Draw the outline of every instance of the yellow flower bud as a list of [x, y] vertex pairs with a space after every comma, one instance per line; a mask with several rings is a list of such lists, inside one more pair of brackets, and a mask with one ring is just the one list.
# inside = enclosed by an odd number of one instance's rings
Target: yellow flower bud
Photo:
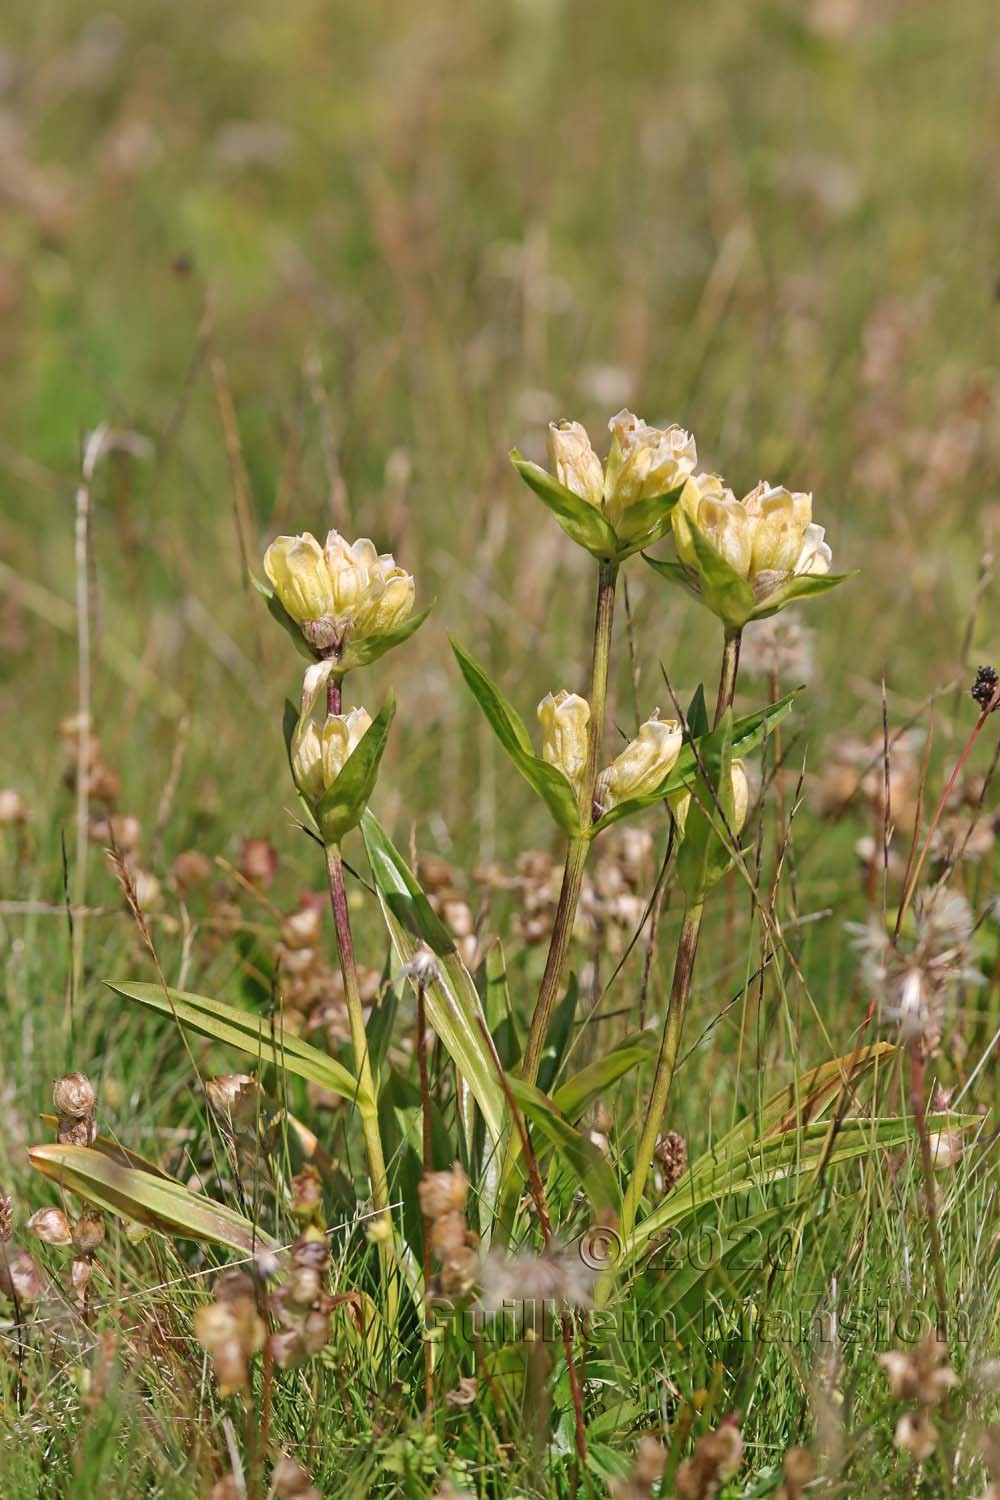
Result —
[[351, 709], [347, 714], [329, 716], [320, 732], [322, 763], [322, 775], [324, 790], [330, 787], [342, 770], [347, 760], [371, 725], [371, 717], [363, 707]]
[[730, 827], [733, 834], [738, 835], [744, 826], [748, 814], [750, 790], [749, 782], [743, 761], [738, 759], [731, 763], [731, 780], [733, 796], [733, 812]]
[[323, 549], [313, 535], [307, 533], [297, 536], [279, 536], [267, 549], [264, 559], [264, 570], [286, 612], [298, 623], [321, 619], [335, 612], [335, 599]]
[[[749, 782], [743, 761], [738, 759], [731, 762], [731, 783], [733, 798], [733, 815], [728, 825], [735, 838], [741, 831], [746, 821], [749, 808]], [[691, 802], [691, 792], [683, 791], [673, 795], [668, 799], [677, 828], [678, 836], [683, 837]]]
[[737, 574], [746, 579], [750, 571], [752, 551], [752, 528], [750, 519], [741, 504], [733, 499], [704, 498], [699, 503], [697, 523], [700, 531]]
[[617, 529], [621, 525], [624, 513], [631, 504], [666, 494], [676, 488], [693, 472], [697, 459], [696, 445], [693, 436], [675, 423], [663, 429], [653, 427], [626, 409], [610, 420], [609, 428], [614, 437], [605, 482], [605, 508], [612, 525]]
[[324, 789], [321, 742], [318, 729], [310, 717], [300, 720], [292, 739], [290, 757], [293, 778], [298, 789], [307, 800], [312, 801], [321, 796]]
[[290, 755], [293, 777], [300, 792], [309, 801], [317, 801], [335, 780], [372, 721], [365, 708], [355, 708], [345, 714], [330, 716], [319, 729], [309, 716], [301, 717], [292, 739]]
[[598, 507], [602, 504], [604, 489], [604, 470], [594, 450], [584, 427], [578, 422], [564, 420], [549, 424], [549, 452], [558, 480], [575, 494]]
[[637, 736], [599, 777], [596, 792], [596, 800], [604, 812], [629, 798], [643, 795], [656, 789], [676, 763], [682, 744], [683, 736], [680, 724], [673, 720], [660, 721], [657, 710], [640, 728]]
[[548, 693], [538, 706], [538, 716], [542, 731], [542, 754], [544, 759], [561, 770], [578, 794], [587, 763], [588, 755], [588, 729], [591, 713], [589, 703], [580, 696], [561, 689], [556, 695]]

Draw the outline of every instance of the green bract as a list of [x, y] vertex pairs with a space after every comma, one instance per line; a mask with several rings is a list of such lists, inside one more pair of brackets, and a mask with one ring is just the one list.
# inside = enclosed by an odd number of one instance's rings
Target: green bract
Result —
[[776, 579], [771, 587], [759, 597], [749, 582], [736, 571], [685, 514], [679, 518], [696, 558], [697, 567], [690, 567], [677, 560], [652, 558], [644, 553], [645, 561], [658, 573], [669, 581], [685, 588], [719, 617], [727, 631], [737, 632], [751, 621], [769, 617], [793, 601], [807, 599], [827, 592], [853, 574], [789, 574], [784, 581]]
[[554, 515], [567, 535], [599, 560], [619, 562], [662, 538], [669, 528], [671, 515], [683, 491], [683, 482], [665, 494], [635, 502], [625, 510], [617, 532], [599, 506], [577, 495], [541, 466], [523, 458], [517, 450], [511, 450], [511, 459], [520, 476]]

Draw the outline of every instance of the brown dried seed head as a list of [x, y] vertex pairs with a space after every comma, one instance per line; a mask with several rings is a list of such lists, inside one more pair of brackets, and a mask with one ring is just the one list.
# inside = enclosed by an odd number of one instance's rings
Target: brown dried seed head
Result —
[[73, 1242], [73, 1235], [69, 1220], [64, 1211], [55, 1207], [47, 1207], [37, 1211], [27, 1220], [27, 1228], [44, 1243], [54, 1246], [64, 1246]]
[[329, 1343], [331, 1332], [329, 1312], [314, 1308], [308, 1312], [301, 1326], [301, 1334], [304, 1351], [309, 1356], [317, 1354]]
[[29, 1305], [38, 1299], [44, 1288], [42, 1275], [32, 1256], [24, 1250], [16, 1249], [0, 1258], [0, 1294], [22, 1306]]
[[666, 1460], [666, 1453], [662, 1443], [652, 1435], [645, 1435], [640, 1440], [635, 1458], [634, 1477], [639, 1483], [650, 1486], [662, 1477]]
[[329, 1243], [325, 1235], [317, 1227], [311, 1226], [304, 1230], [292, 1247], [292, 1263], [299, 1267], [311, 1267], [321, 1271], [325, 1267], [329, 1258]]
[[656, 1157], [662, 1169], [664, 1191], [668, 1191], [675, 1186], [687, 1169], [688, 1151], [685, 1138], [676, 1132], [668, 1131], [658, 1142], [656, 1148]]
[[97, 1132], [95, 1118], [91, 1115], [78, 1119], [72, 1116], [60, 1115], [57, 1128], [58, 1139], [61, 1144], [88, 1147], [93, 1145]]
[[783, 1464], [783, 1473], [784, 1483], [778, 1491], [779, 1500], [802, 1500], [804, 1486], [808, 1484], [814, 1476], [814, 1465], [810, 1453], [803, 1447], [792, 1447], [785, 1456]]
[[418, 1187], [421, 1211], [428, 1218], [437, 1219], [448, 1213], [464, 1213], [468, 1197], [469, 1181], [461, 1165], [456, 1162], [450, 1170], [426, 1173]]
[[104, 1217], [100, 1212], [88, 1210], [81, 1214], [72, 1228], [72, 1240], [75, 1248], [81, 1255], [93, 1255], [104, 1241], [106, 1232]]
[[88, 1077], [81, 1072], [74, 1072], [63, 1076], [56, 1081], [53, 1088], [53, 1103], [58, 1114], [77, 1119], [83, 1119], [94, 1111], [96, 1103], [96, 1094]]
[[245, 1486], [239, 1484], [233, 1474], [229, 1474], [215, 1484], [210, 1493], [210, 1500], [242, 1500], [245, 1493]]
[[315, 948], [322, 941], [323, 925], [322, 913], [314, 906], [308, 905], [300, 908], [283, 918], [281, 925], [281, 937], [284, 944], [293, 951]]
[[459, 1212], [449, 1212], [433, 1221], [430, 1240], [432, 1250], [439, 1258], [443, 1259], [464, 1247], [466, 1243], [467, 1227], [464, 1217]]
[[298, 1267], [293, 1270], [286, 1285], [286, 1299], [301, 1308], [309, 1307], [316, 1299], [323, 1288], [319, 1271], [311, 1267]]
[[29, 811], [27, 803], [16, 789], [3, 787], [0, 791], [0, 826], [10, 826], [26, 822], [29, 816]]
[[282, 1369], [293, 1369], [302, 1364], [307, 1356], [302, 1334], [297, 1330], [288, 1330], [271, 1334], [268, 1340], [268, 1351], [275, 1364]]
[[1, 1194], [0, 1199], [0, 1243], [6, 1243], [10, 1238], [13, 1231], [13, 1200], [11, 1195]]
[[291, 1180], [291, 1209], [294, 1216], [301, 1221], [314, 1221], [322, 1215], [322, 1179], [316, 1168], [308, 1164]]
[[87, 1258], [74, 1257], [69, 1264], [67, 1280], [71, 1292], [80, 1304], [85, 1303], [89, 1294], [93, 1271], [91, 1260]]
[[260, 1087], [254, 1078], [245, 1074], [220, 1075], [205, 1082], [206, 1095], [215, 1114], [237, 1134], [252, 1134], [256, 1129], [259, 1109]]
[[277, 852], [266, 838], [249, 838], [244, 840], [240, 862], [240, 871], [248, 881], [265, 889], [271, 885], [278, 871], [279, 859]]
[[213, 868], [210, 860], [198, 850], [191, 849], [180, 852], [174, 861], [171, 872], [171, 883], [181, 897], [206, 884], [211, 877]]
[[271, 1478], [271, 1487], [276, 1500], [310, 1500], [315, 1497], [319, 1498], [305, 1469], [292, 1458], [283, 1455], [275, 1464]]
[[473, 1249], [467, 1247], [451, 1252], [443, 1262], [439, 1280], [440, 1289], [446, 1296], [463, 1296], [469, 1293], [479, 1280], [481, 1267], [479, 1256]]

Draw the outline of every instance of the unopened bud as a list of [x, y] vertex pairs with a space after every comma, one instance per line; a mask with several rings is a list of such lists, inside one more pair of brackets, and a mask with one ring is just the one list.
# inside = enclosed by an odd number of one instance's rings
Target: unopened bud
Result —
[[537, 712], [542, 731], [542, 756], [549, 763], [560, 769], [578, 794], [587, 763], [589, 750], [588, 726], [591, 716], [590, 704], [580, 695], [561, 690], [555, 694], [549, 693], [539, 703]]
[[549, 425], [548, 436], [549, 455], [559, 482], [575, 494], [600, 508], [603, 499], [604, 475], [602, 464], [594, 451], [585, 429], [579, 422], [563, 420]]
[[605, 812], [631, 797], [639, 797], [656, 790], [673, 768], [678, 758], [683, 740], [683, 733], [679, 722], [672, 720], [660, 721], [657, 710], [652, 717], [641, 725], [637, 736], [599, 777], [596, 792], [596, 800]]

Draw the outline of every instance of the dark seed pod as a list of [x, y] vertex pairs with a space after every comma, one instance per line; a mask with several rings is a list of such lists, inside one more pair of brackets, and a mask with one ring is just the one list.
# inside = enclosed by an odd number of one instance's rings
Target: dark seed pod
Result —
[[975, 681], [971, 689], [971, 696], [983, 709], [987, 708], [995, 696], [1000, 678], [995, 668], [989, 665], [984, 665], [979, 667]]

